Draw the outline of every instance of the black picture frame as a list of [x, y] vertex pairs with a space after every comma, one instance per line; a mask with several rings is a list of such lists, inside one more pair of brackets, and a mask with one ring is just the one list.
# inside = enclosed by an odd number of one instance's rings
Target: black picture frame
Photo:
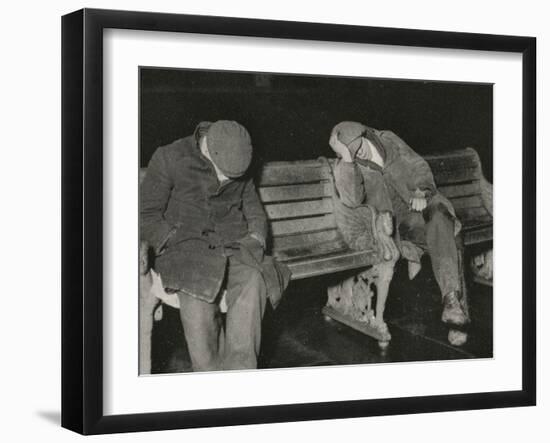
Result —
[[[62, 20], [62, 385], [62, 426], [83, 434], [94, 434], [309, 420], [525, 406], [536, 404], [536, 141], [536, 38], [525, 37], [371, 27], [157, 13], [83, 9], [64, 16]], [[106, 416], [103, 411], [103, 340], [102, 336], [103, 238], [103, 86], [103, 31], [109, 28], [254, 37], [260, 37], [439, 48], [447, 48], [522, 53], [523, 80], [522, 89], [523, 234], [522, 329], [522, 389], [513, 391], [363, 400], [183, 411]]]

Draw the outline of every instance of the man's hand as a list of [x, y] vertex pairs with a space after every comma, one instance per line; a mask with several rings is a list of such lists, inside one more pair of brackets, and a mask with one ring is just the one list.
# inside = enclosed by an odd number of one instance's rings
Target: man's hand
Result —
[[420, 212], [424, 210], [426, 208], [427, 204], [427, 200], [425, 196], [425, 192], [420, 190], [417, 188], [414, 193], [413, 197], [409, 200], [409, 204], [412, 210], [415, 211]]
[[[255, 233], [251, 233], [238, 241], [241, 247], [241, 253], [245, 256], [249, 254], [258, 264], [262, 264], [265, 250], [265, 241], [262, 237]], [[246, 256], [245, 261], [246, 263]]]
[[329, 140], [329, 144], [335, 153], [345, 162], [351, 163], [354, 162], [348, 149], [338, 138], [336, 133], [333, 133]]

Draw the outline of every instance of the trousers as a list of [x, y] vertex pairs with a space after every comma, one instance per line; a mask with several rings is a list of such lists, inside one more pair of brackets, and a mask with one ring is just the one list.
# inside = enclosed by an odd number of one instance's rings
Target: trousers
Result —
[[229, 256], [225, 279], [227, 311], [224, 321], [219, 305], [219, 296], [212, 304], [185, 293], [178, 292], [180, 304], [180, 318], [182, 323], [192, 365], [194, 372], [223, 370], [256, 369], [261, 340], [261, 324], [266, 304], [266, 286], [261, 272], [256, 268], [243, 264], [235, 256]]
[[460, 291], [458, 252], [454, 235], [454, 220], [445, 206], [439, 203], [429, 204], [421, 213], [412, 211], [402, 200], [392, 202], [396, 219], [396, 225], [401, 239], [408, 240], [417, 245], [429, 254], [434, 275], [443, 296], [453, 291]]

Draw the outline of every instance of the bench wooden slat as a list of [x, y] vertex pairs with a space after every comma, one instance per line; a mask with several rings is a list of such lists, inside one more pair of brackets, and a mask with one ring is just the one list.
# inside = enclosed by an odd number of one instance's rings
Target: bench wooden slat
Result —
[[259, 187], [270, 186], [317, 182], [330, 179], [330, 167], [322, 163], [318, 162], [314, 165], [308, 166], [300, 163], [294, 164], [279, 165], [271, 163], [265, 164], [260, 173], [258, 183]]
[[428, 163], [433, 171], [448, 169], [462, 169], [479, 168], [480, 166], [479, 156], [475, 150], [471, 148], [465, 148], [467, 149], [435, 154], [425, 155], [424, 158]]
[[457, 215], [460, 220], [466, 222], [469, 220], [478, 220], [480, 221], [486, 218], [491, 219], [492, 218], [488, 212], [484, 207], [468, 207], [464, 208], [456, 208], [455, 211]]
[[276, 251], [274, 255], [279, 260], [284, 262], [297, 259], [303, 260], [309, 258], [316, 257], [338, 252], [350, 252], [350, 250], [346, 243], [341, 239], [337, 239], [332, 241], [307, 245], [307, 246], [292, 248]]
[[430, 161], [436, 158], [444, 157], [447, 158], [458, 157], [462, 157], [466, 155], [471, 156], [477, 156], [477, 152], [474, 148], [469, 147], [462, 149], [458, 149], [450, 151], [441, 152], [441, 151], [423, 156], [426, 159]]
[[288, 220], [277, 220], [271, 222], [271, 231], [274, 236], [278, 236], [287, 234], [300, 233], [313, 232], [336, 228], [336, 223], [333, 214], [316, 217], [311, 217], [302, 219]]
[[452, 198], [450, 200], [455, 210], [470, 208], [479, 207], [483, 207], [483, 202], [480, 195], [475, 195], [477, 196], [472, 196]]
[[337, 254], [333, 254], [303, 261], [291, 262], [287, 264], [292, 274], [290, 279], [294, 280], [312, 277], [325, 274], [344, 271], [353, 269], [362, 268], [375, 264], [378, 258], [374, 251], [361, 251], [357, 252], [348, 252]]
[[307, 245], [331, 241], [342, 238], [340, 232], [335, 228], [329, 230], [311, 233], [304, 233], [282, 236], [274, 236], [272, 239], [272, 251], [276, 251], [296, 247], [302, 247]]
[[327, 197], [331, 195], [332, 189], [332, 185], [329, 181], [311, 184], [293, 185], [266, 187], [262, 187], [258, 189], [260, 200], [264, 203], [287, 201], [303, 200]]
[[264, 206], [266, 212], [269, 219], [273, 220], [302, 217], [306, 216], [333, 213], [333, 208], [332, 199], [328, 198], [313, 200], [288, 203], [268, 204]]
[[486, 227], [494, 225], [493, 224], [492, 216], [486, 215], [476, 219], [462, 220], [462, 232], [485, 229]]
[[482, 228], [478, 227], [475, 229], [468, 231], [463, 232], [463, 242], [466, 246], [492, 240], [493, 238], [493, 227], [491, 222], [490, 224]]
[[455, 169], [432, 169], [436, 185], [447, 184], [459, 183], [464, 182], [469, 182], [480, 179], [480, 172], [478, 168], [459, 168]]
[[469, 183], [457, 184], [444, 185], [438, 186], [438, 190], [446, 197], [451, 199], [454, 197], [460, 197], [465, 196], [476, 195], [480, 194], [480, 183], [479, 179]]

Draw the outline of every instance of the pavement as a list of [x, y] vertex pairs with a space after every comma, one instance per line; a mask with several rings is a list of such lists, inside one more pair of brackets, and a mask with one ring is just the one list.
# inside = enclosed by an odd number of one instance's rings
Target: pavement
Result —
[[[258, 363], [259, 368], [283, 368], [334, 365], [406, 362], [482, 358], [491, 358], [493, 354], [493, 300], [492, 287], [481, 285], [473, 282], [469, 283], [469, 296], [471, 323], [466, 329], [468, 333], [468, 342], [460, 347], [451, 346], [447, 340], [448, 327], [441, 322], [441, 298], [427, 261], [419, 275], [412, 281], [408, 280], [405, 264], [399, 264], [391, 286], [386, 308], [385, 317], [393, 338], [386, 349], [381, 349], [376, 340], [333, 320], [327, 320], [321, 311], [326, 302], [326, 285], [346, 275], [337, 275], [292, 282], [280, 306], [274, 311], [268, 306], [263, 323], [262, 346]], [[164, 306], [164, 318], [154, 324], [152, 350], [153, 358], [152, 373], [186, 372], [191, 370], [182, 328], [177, 310]]]

